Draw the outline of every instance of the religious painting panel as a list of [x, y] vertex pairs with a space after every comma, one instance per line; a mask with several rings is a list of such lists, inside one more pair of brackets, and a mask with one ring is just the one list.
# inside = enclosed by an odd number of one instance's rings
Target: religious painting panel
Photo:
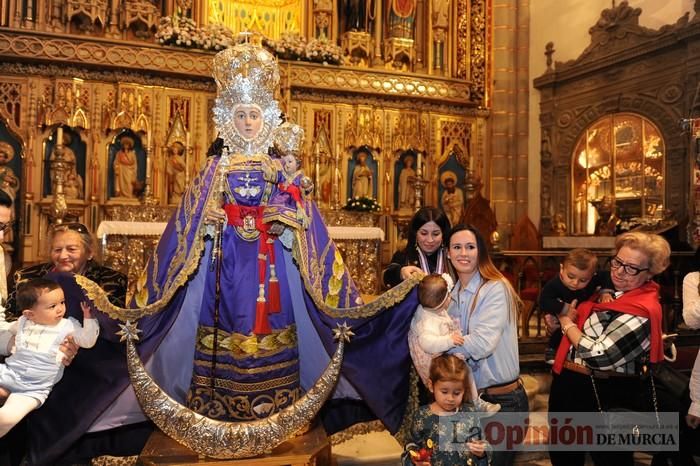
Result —
[[378, 168], [377, 162], [374, 157], [371, 150], [367, 146], [363, 146], [354, 151], [353, 155], [348, 162], [348, 172], [349, 176], [348, 191], [348, 198], [371, 198], [376, 199], [377, 185], [377, 178], [376, 176]]
[[107, 194], [109, 199], [128, 201], [139, 199], [145, 187], [146, 169], [146, 152], [141, 138], [131, 130], [127, 129], [120, 132], [109, 146], [108, 151], [107, 171], [108, 175], [107, 184]]
[[51, 133], [44, 145], [44, 168], [42, 181], [44, 198], [51, 196], [55, 191], [55, 186], [57, 179], [56, 164], [59, 160], [59, 155], [56, 150], [59, 135], [62, 139], [62, 152], [60, 156], [66, 166], [63, 181], [63, 191], [67, 201], [84, 199], [85, 195], [86, 156], [87, 144], [82, 140], [79, 132], [71, 127], [58, 125]]
[[[334, 202], [339, 200], [333, 199], [333, 182], [339, 183], [334, 168], [334, 152], [332, 147], [330, 135], [332, 134], [332, 112], [324, 109], [313, 110], [313, 135], [311, 141], [312, 153], [306, 166], [310, 175], [314, 182], [316, 200], [319, 206], [330, 207]], [[337, 157], [341, 157], [341, 154], [336, 154]], [[337, 185], [336, 189], [341, 189]]]
[[388, 10], [388, 37], [393, 38], [414, 39], [415, 26], [416, 8], [417, 0], [390, 0], [387, 2]]
[[416, 173], [417, 153], [411, 149], [400, 154], [394, 165], [394, 209], [398, 211], [412, 211], [415, 207], [415, 185]]
[[447, 158], [444, 163], [440, 165], [438, 172], [439, 177], [438, 192], [439, 206], [444, 210], [450, 221], [451, 225], [455, 225], [459, 224], [464, 210], [465, 202], [464, 183], [465, 185], [466, 172], [464, 168], [459, 162], [456, 154], [453, 150]]
[[195, 161], [193, 159], [194, 152], [190, 144], [191, 130], [188, 124], [189, 106], [189, 99], [171, 98], [170, 112], [175, 112], [170, 114], [170, 124], [165, 139], [161, 156], [162, 170], [158, 167], [161, 163], [156, 163], [157, 167], [152, 175], [152, 186], [157, 186], [160, 179], [159, 173], [162, 173], [163, 190], [166, 202], [170, 204], [177, 204], [185, 190], [190, 178]]
[[4, 121], [0, 120], [0, 188], [7, 192], [15, 200], [20, 189], [20, 179], [22, 164], [20, 155], [22, 150], [21, 142], [10, 132]]
[[[13, 252], [19, 248], [19, 223], [17, 219], [21, 218], [21, 197], [18, 197], [21, 186], [20, 176], [22, 172], [22, 142], [9, 129], [4, 120], [0, 119], [0, 188], [8, 194], [14, 201], [13, 223], [12, 228], [8, 228], [5, 232], [3, 240], [3, 247], [5, 254], [9, 258], [14, 256]], [[6, 267], [6, 272], [10, 273], [10, 267]], [[11, 261], [5, 261], [8, 265], [12, 263]]]
[[642, 223], [651, 219], [661, 220], [663, 216], [664, 200], [664, 171], [665, 145], [659, 129], [649, 120], [634, 113], [618, 113], [604, 116], [591, 124], [583, 132], [575, 146], [572, 163], [573, 201], [573, 233], [605, 235], [616, 235], [621, 222]]

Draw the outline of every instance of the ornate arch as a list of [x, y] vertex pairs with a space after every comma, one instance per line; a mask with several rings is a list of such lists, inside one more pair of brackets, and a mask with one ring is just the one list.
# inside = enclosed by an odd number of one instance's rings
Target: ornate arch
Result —
[[[696, 18], [689, 21], [686, 15], [675, 24], [664, 26], [657, 30], [650, 30], [639, 25], [640, 9], [631, 9], [625, 1], [616, 6], [602, 10], [600, 18], [590, 30], [591, 44], [578, 59], [565, 62], [553, 62], [554, 42], [546, 46], [547, 69], [543, 75], [535, 79], [534, 86], [541, 92], [541, 148], [540, 152], [541, 174], [541, 231], [543, 235], [552, 234], [552, 216], [562, 214], [570, 226], [572, 221], [572, 154], [579, 137], [590, 124], [606, 115], [625, 112], [640, 115], [655, 124], [664, 140], [666, 152], [665, 171], [674, 175], [665, 179], [665, 206], [674, 212], [676, 221], [688, 215], [690, 165], [687, 161], [688, 141], [679, 128], [679, 120], [689, 113], [688, 101], [683, 97], [694, 93], [693, 83], [687, 78], [700, 72], [697, 57], [700, 50], [700, 32], [697, 28], [700, 6], [695, 7]], [[677, 67], [677, 63], [686, 63], [685, 67]]]
[[[617, 97], [605, 99], [596, 104], [572, 110], [568, 110], [554, 115], [553, 126], [545, 127], [556, 140], [556, 151], [553, 155], [553, 173], [546, 177], [548, 184], [552, 184], [553, 197], [556, 201], [553, 206], [553, 211], [547, 213], [561, 213], [566, 216], [568, 225], [572, 224], [572, 213], [573, 197], [571, 180], [572, 156], [575, 146], [584, 131], [594, 122], [607, 115], [624, 112], [637, 114], [646, 118], [656, 125], [662, 133], [666, 148], [666, 172], [687, 174], [688, 170], [683, 163], [686, 147], [684, 139], [678, 128], [679, 114], [673, 107], [643, 95], [624, 95]], [[665, 196], [668, 208], [677, 213], [685, 210], [684, 200], [687, 196], [686, 176], [672, 176], [665, 179]]]

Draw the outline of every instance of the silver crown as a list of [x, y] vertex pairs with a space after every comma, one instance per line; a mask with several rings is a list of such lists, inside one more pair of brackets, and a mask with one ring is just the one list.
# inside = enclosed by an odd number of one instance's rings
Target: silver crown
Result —
[[[280, 81], [278, 64], [273, 55], [259, 45], [248, 43], [241, 43], [218, 53], [213, 59], [213, 75], [217, 85], [217, 96], [213, 112], [214, 122], [230, 153], [250, 155], [258, 153], [266, 153], [272, 142], [272, 132], [280, 123], [280, 109], [275, 96]], [[257, 105], [263, 113], [263, 125], [257, 136], [252, 140], [247, 140], [240, 135], [234, 123], [235, 108], [239, 105]]]
[[300, 158], [303, 150], [304, 134], [304, 129], [300, 126], [293, 123], [285, 122], [274, 130], [273, 139], [273, 143], [275, 148], [281, 155], [293, 153], [298, 158]]

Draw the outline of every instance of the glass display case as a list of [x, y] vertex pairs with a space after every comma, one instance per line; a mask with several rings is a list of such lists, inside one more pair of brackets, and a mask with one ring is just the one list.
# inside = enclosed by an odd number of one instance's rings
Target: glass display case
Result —
[[572, 166], [572, 193], [573, 211], [572, 231], [576, 234], [613, 234], [616, 222], [646, 217], [661, 217], [664, 203], [664, 162], [665, 150], [660, 131], [652, 122], [639, 115], [628, 113], [619, 113], [605, 116], [591, 124], [582, 134], [575, 147]]

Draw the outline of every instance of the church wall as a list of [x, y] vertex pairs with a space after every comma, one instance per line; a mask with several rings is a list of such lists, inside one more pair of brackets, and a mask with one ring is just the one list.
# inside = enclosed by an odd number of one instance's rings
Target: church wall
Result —
[[500, 246], [507, 247], [506, 241], [512, 233], [513, 227], [526, 212], [529, 203], [527, 175], [527, 143], [528, 139], [527, 124], [528, 103], [527, 99], [528, 75], [529, 6], [527, 0], [510, 0], [494, 3], [493, 50], [493, 112], [490, 120], [491, 156], [490, 189], [488, 193], [499, 224], [498, 230], [505, 242]]
[[[531, 5], [529, 68], [531, 77], [529, 87], [529, 120], [528, 166], [527, 173], [530, 196], [527, 209], [528, 215], [535, 225], [539, 225], [540, 213], [540, 173], [541, 126], [539, 121], [540, 109], [540, 93], [532, 87], [532, 82], [534, 78], [543, 74], [546, 68], [545, 44], [553, 41], [555, 52], [553, 56], [554, 60], [563, 62], [577, 58], [590, 43], [589, 28], [595, 24], [599, 17], [601, 10], [612, 7], [609, 0], [588, 0], [584, 2], [573, 0], [538, 0]], [[667, 2], [660, 2], [656, 0], [628, 0], [630, 7], [641, 8], [640, 26], [656, 29], [666, 24], [673, 24], [687, 12], [693, 12], [693, 0], [678, 0]]]

